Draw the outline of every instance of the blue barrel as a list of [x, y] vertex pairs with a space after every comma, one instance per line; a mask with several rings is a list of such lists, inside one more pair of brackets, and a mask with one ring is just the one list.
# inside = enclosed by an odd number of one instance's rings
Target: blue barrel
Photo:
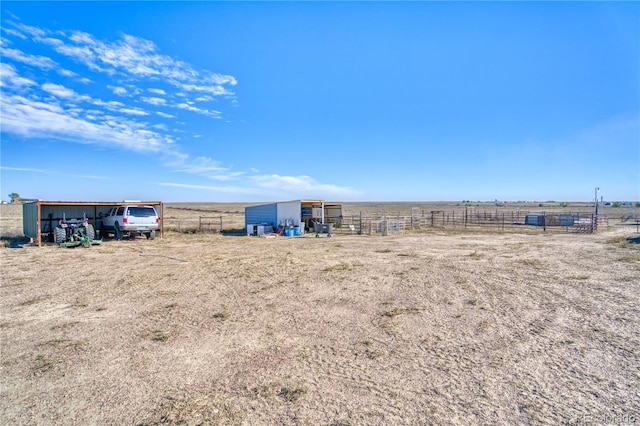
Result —
[[286, 228], [284, 231], [284, 235], [290, 237], [294, 235], [294, 233], [293, 228]]

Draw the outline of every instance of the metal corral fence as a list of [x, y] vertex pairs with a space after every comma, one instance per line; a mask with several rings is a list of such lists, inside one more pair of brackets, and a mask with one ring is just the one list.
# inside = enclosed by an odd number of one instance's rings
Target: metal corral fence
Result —
[[232, 231], [244, 228], [244, 219], [233, 216], [201, 216], [197, 218], [180, 218], [182, 219], [171, 218], [165, 219], [164, 230], [182, 233], [193, 233], [197, 232], [208, 233], [221, 233], [224, 231]]
[[[517, 210], [507, 212], [498, 210], [482, 210], [475, 208], [467, 208], [463, 210], [441, 210], [425, 211], [414, 209], [411, 215], [374, 216], [361, 214], [325, 219], [325, 223], [333, 223], [333, 233], [338, 234], [369, 235], [390, 235], [439, 229], [517, 232], [537, 232], [590, 233], [608, 229], [609, 222], [607, 217], [581, 212], [577, 213], [565, 212], [532, 212]], [[244, 217], [237, 215], [228, 216], [201, 216], [197, 218], [165, 218], [164, 231], [186, 233], [219, 233], [230, 231], [244, 231]]]
[[337, 219], [329, 219], [325, 221], [334, 223], [334, 233], [341, 234], [376, 235], [388, 235], [399, 234], [410, 231], [416, 232], [432, 229], [448, 229], [523, 232], [541, 232], [588, 233], [608, 229], [608, 217], [585, 213], [565, 213], [529, 212], [518, 210], [508, 212], [502, 211], [471, 209], [462, 210], [437, 210], [426, 212], [414, 210], [410, 216], [368, 216], [363, 214], [347, 216]]

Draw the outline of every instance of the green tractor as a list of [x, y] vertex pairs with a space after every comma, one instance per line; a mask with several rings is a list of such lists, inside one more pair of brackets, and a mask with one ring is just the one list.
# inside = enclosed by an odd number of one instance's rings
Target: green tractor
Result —
[[81, 245], [88, 249], [93, 244], [101, 244], [103, 240], [95, 240], [95, 230], [93, 225], [89, 224], [85, 214], [82, 219], [69, 219], [68, 221], [63, 213], [63, 218], [54, 230], [54, 242], [58, 244], [61, 247], [75, 247]]

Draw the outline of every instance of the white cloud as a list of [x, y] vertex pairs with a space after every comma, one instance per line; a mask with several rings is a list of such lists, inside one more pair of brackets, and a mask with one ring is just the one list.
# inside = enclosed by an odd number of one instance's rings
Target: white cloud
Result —
[[62, 98], [77, 98], [78, 96], [74, 91], [65, 87], [61, 85], [50, 83], [45, 83], [40, 87], [45, 91], [55, 96]]
[[115, 111], [116, 111], [123, 107], [124, 105], [123, 103], [116, 101], [104, 101], [97, 99], [91, 101], [96, 106], [104, 107], [110, 110]]
[[70, 40], [75, 42], [79, 44], [96, 45], [96, 41], [92, 38], [90, 34], [80, 31], [74, 31], [69, 37]]
[[57, 63], [50, 58], [42, 56], [36, 55], [26, 54], [18, 49], [8, 48], [2, 47], [0, 51], [3, 57], [3, 60], [7, 58], [27, 64], [36, 67], [43, 69], [52, 69], [57, 67]]
[[62, 75], [66, 77], [75, 77], [77, 74], [72, 71], [64, 69], [61, 69], [58, 71], [60, 75]]
[[210, 102], [214, 100], [215, 99], [210, 96], [206, 95], [205, 96], [201, 96], [194, 99], [194, 101], [199, 102]]
[[162, 152], [172, 143], [172, 137], [146, 129], [144, 124], [117, 117], [105, 117], [98, 121], [91, 121], [85, 118], [71, 116], [69, 111], [59, 105], [32, 100], [18, 95], [2, 96], [1, 109], [4, 132], [11, 133], [27, 137], [42, 137], [90, 144], [97, 143], [115, 148], [120, 147], [125, 149], [143, 152]]
[[49, 170], [30, 168], [14, 167], [0, 166], [0, 170], [1, 169], [9, 171], [14, 171], [32, 173], [36, 173], [53, 174], [76, 178], [87, 179], [104, 180], [108, 178], [104, 176], [94, 175], [81, 175], [69, 174], [62, 172], [51, 170]]
[[123, 113], [132, 115], [143, 116], [149, 115], [149, 113], [139, 108], [121, 108], [119, 111]]
[[110, 85], [106, 87], [109, 88], [115, 94], [120, 96], [124, 96], [128, 93], [126, 88], [122, 87], [110, 86]]
[[320, 184], [308, 176], [291, 176], [266, 175], [257, 177], [238, 176], [235, 180], [242, 182], [233, 186], [208, 185], [198, 184], [163, 182], [158, 185], [202, 191], [209, 191], [249, 195], [253, 198], [268, 199], [300, 199], [311, 198], [334, 199], [343, 199], [349, 197], [356, 197], [361, 195], [358, 191], [348, 188], [332, 185]]
[[53, 47], [61, 46], [65, 45], [63, 41], [57, 38], [49, 37], [43, 37], [38, 39], [38, 41], [42, 43]]
[[[119, 77], [131, 81], [146, 79], [160, 80], [177, 88], [181, 91], [173, 96], [183, 96], [188, 101], [191, 94], [196, 94], [195, 99], [201, 103], [213, 102], [219, 95], [233, 103], [237, 103], [234, 93], [229, 89], [237, 84], [236, 78], [232, 76], [196, 69], [189, 64], [160, 53], [157, 45], [152, 41], [124, 33], [119, 39], [112, 41], [99, 40], [94, 35], [81, 31], [54, 31], [11, 22], [12, 28], [4, 33], [16, 36], [27, 34], [31, 36], [33, 41], [47, 45], [59, 54], [69, 57], [93, 71]], [[44, 68], [59, 68], [58, 64], [51, 59], [43, 56], [27, 55], [18, 50], [5, 48], [7, 57]], [[187, 101], [170, 106], [216, 119], [220, 118], [221, 111], [203, 107], [196, 107]], [[147, 91], [159, 96], [142, 97], [140, 101], [156, 106], [167, 105], [167, 101], [161, 99], [168, 93], [165, 89], [150, 87]], [[133, 90], [120, 86], [108, 86], [117, 96], [134, 96], [141, 90]], [[59, 70], [63, 75], [72, 76], [71, 71]]]
[[24, 40], [28, 39], [27, 38], [25, 35], [18, 31], [13, 29], [2, 27], [2, 30], [6, 32], [6, 33], [10, 35], [15, 36]]
[[34, 37], [41, 38], [39, 37], [43, 37], [47, 34], [46, 33], [45, 31], [36, 27], [31, 26], [20, 23], [15, 23], [14, 25], [20, 30], [24, 33], [26, 33]]
[[185, 103], [176, 104], [175, 106], [180, 109], [186, 110], [200, 114], [212, 117], [213, 118], [220, 118], [221, 111], [203, 109], [201, 108], [195, 107], [188, 102], [187, 102]]
[[42, 169], [28, 168], [14, 167], [0, 166], [0, 169], [12, 171], [28, 172], [37, 173], [48, 173], [48, 171]]
[[202, 92], [209, 93], [216, 96], [227, 95], [234, 93], [226, 90], [223, 86], [219, 85], [211, 85], [213, 86], [190, 84], [181, 84], [181, 88], [186, 91], [189, 92], [193, 91], [198, 92]]
[[166, 100], [162, 98], [154, 97], [143, 97], [140, 99], [144, 102], [154, 105], [158, 106], [159, 105], [164, 105], [166, 104]]
[[303, 175], [297, 176], [283, 176], [275, 174], [269, 175], [260, 175], [249, 177], [257, 187], [267, 189], [279, 191], [282, 194], [289, 194], [289, 197], [298, 198], [302, 198], [309, 197], [309, 194], [318, 194], [313, 197], [319, 196], [327, 198], [345, 198], [359, 195], [359, 192], [347, 187], [343, 187], [327, 184], [321, 184], [311, 177]]
[[0, 63], [0, 86], [5, 87], [10, 86], [19, 88], [26, 86], [34, 86], [38, 84], [34, 81], [17, 75], [15, 67], [9, 64]]
[[180, 171], [184, 171], [193, 174], [209, 174], [213, 173], [217, 174], [226, 172], [230, 169], [221, 166], [219, 162], [214, 160], [210, 157], [200, 156], [190, 161], [188, 154], [183, 156], [176, 158], [173, 163], [170, 163], [173, 168]]
[[168, 56], [157, 53], [158, 48], [152, 41], [126, 34], [122, 35], [120, 40], [113, 42], [105, 42], [95, 39], [92, 35], [82, 32], [76, 31], [67, 36], [69, 43], [59, 39], [45, 38], [39, 39], [50, 45], [58, 52], [84, 64], [91, 69], [112, 74], [118, 72], [137, 77], [164, 77], [168, 83], [172, 84], [184, 90], [210, 93], [214, 95], [232, 94], [223, 85], [235, 86], [238, 81], [232, 76], [196, 70], [187, 63], [175, 60]]
[[255, 194], [255, 189], [236, 186], [219, 186], [207, 185], [189, 184], [177, 183], [163, 182], [158, 184], [163, 186], [179, 188], [200, 190], [220, 192], [226, 193], [241, 194]]
[[[0, 48], [4, 58], [14, 61], [15, 66], [0, 61], [2, 95], [0, 101], [3, 132], [29, 138], [41, 138], [51, 141], [60, 140], [85, 144], [94, 144], [116, 150], [121, 149], [154, 154], [170, 169], [219, 181], [228, 181], [242, 178], [245, 173], [234, 171], [209, 157], [203, 156], [192, 157], [181, 152], [176, 135], [181, 133], [196, 138], [202, 136], [179, 128], [169, 131], [167, 124], [161, 122], [177, 117], [165, 111], [152, 111], [157, 107], [173, 108], [219, 119], [222, 114], [219, 110], [207, 107], [206, 103], [217, 101], [216, 97], [235, 100], [231, 87], [237, 84], [235, 77], [194, 68], [189, 64], [160, 53], [158, 47], [152, 41], [126, 34], [114, 41], [99, 40], [94, 35], [79, 31], [52, 31], [12, 22], [13, 28], [3, 28], [5, 35], [40, 44], [39, 51], [46, 47], [52, 53], [51, 57], [28, 54], [21, 50], [8, 48], [10, 40], [3, 40]], [[130, 99], [130, 106], [115, 100], [94, 98], [81, 93], [97, 86], [81, 86], [77, 82], [90, 83], [98, 73], [109, 74], [112, 84], [106, 86], [111, 92], [106, 95], [113, 99]], [[56, 73], [39, 73], [33, 77], [36, 81], [21, 76], [17, 68], [26, 69], [24, 64]], [[72, 70], [64, 69], [53, 59], [60, 59], [62, 55], [70, 58], [79, 65]], [[171, 127], [187, 124], [173, 120]], [[177, 96], [181, 99], [179, 103], [170, 102]], [[178, 90], [165, 90], [164, 86]]]

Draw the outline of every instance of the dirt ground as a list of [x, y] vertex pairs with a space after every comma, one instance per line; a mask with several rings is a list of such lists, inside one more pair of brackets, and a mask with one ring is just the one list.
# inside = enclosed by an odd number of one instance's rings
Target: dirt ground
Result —
[[44, 247], [0, 248], [0, 351], [0, 420], [2, 424], [109, 424], [314, 425], [619, 424], [640, 422], [640, 237], [632, 227], [615, 226], [598, 234], [470, 234], [440, 231], [384, 237], [356, 236], [273, 238], [168, 232], [155, 240], [110, 241], [88, 248], [62, 249], [50, 244]]

